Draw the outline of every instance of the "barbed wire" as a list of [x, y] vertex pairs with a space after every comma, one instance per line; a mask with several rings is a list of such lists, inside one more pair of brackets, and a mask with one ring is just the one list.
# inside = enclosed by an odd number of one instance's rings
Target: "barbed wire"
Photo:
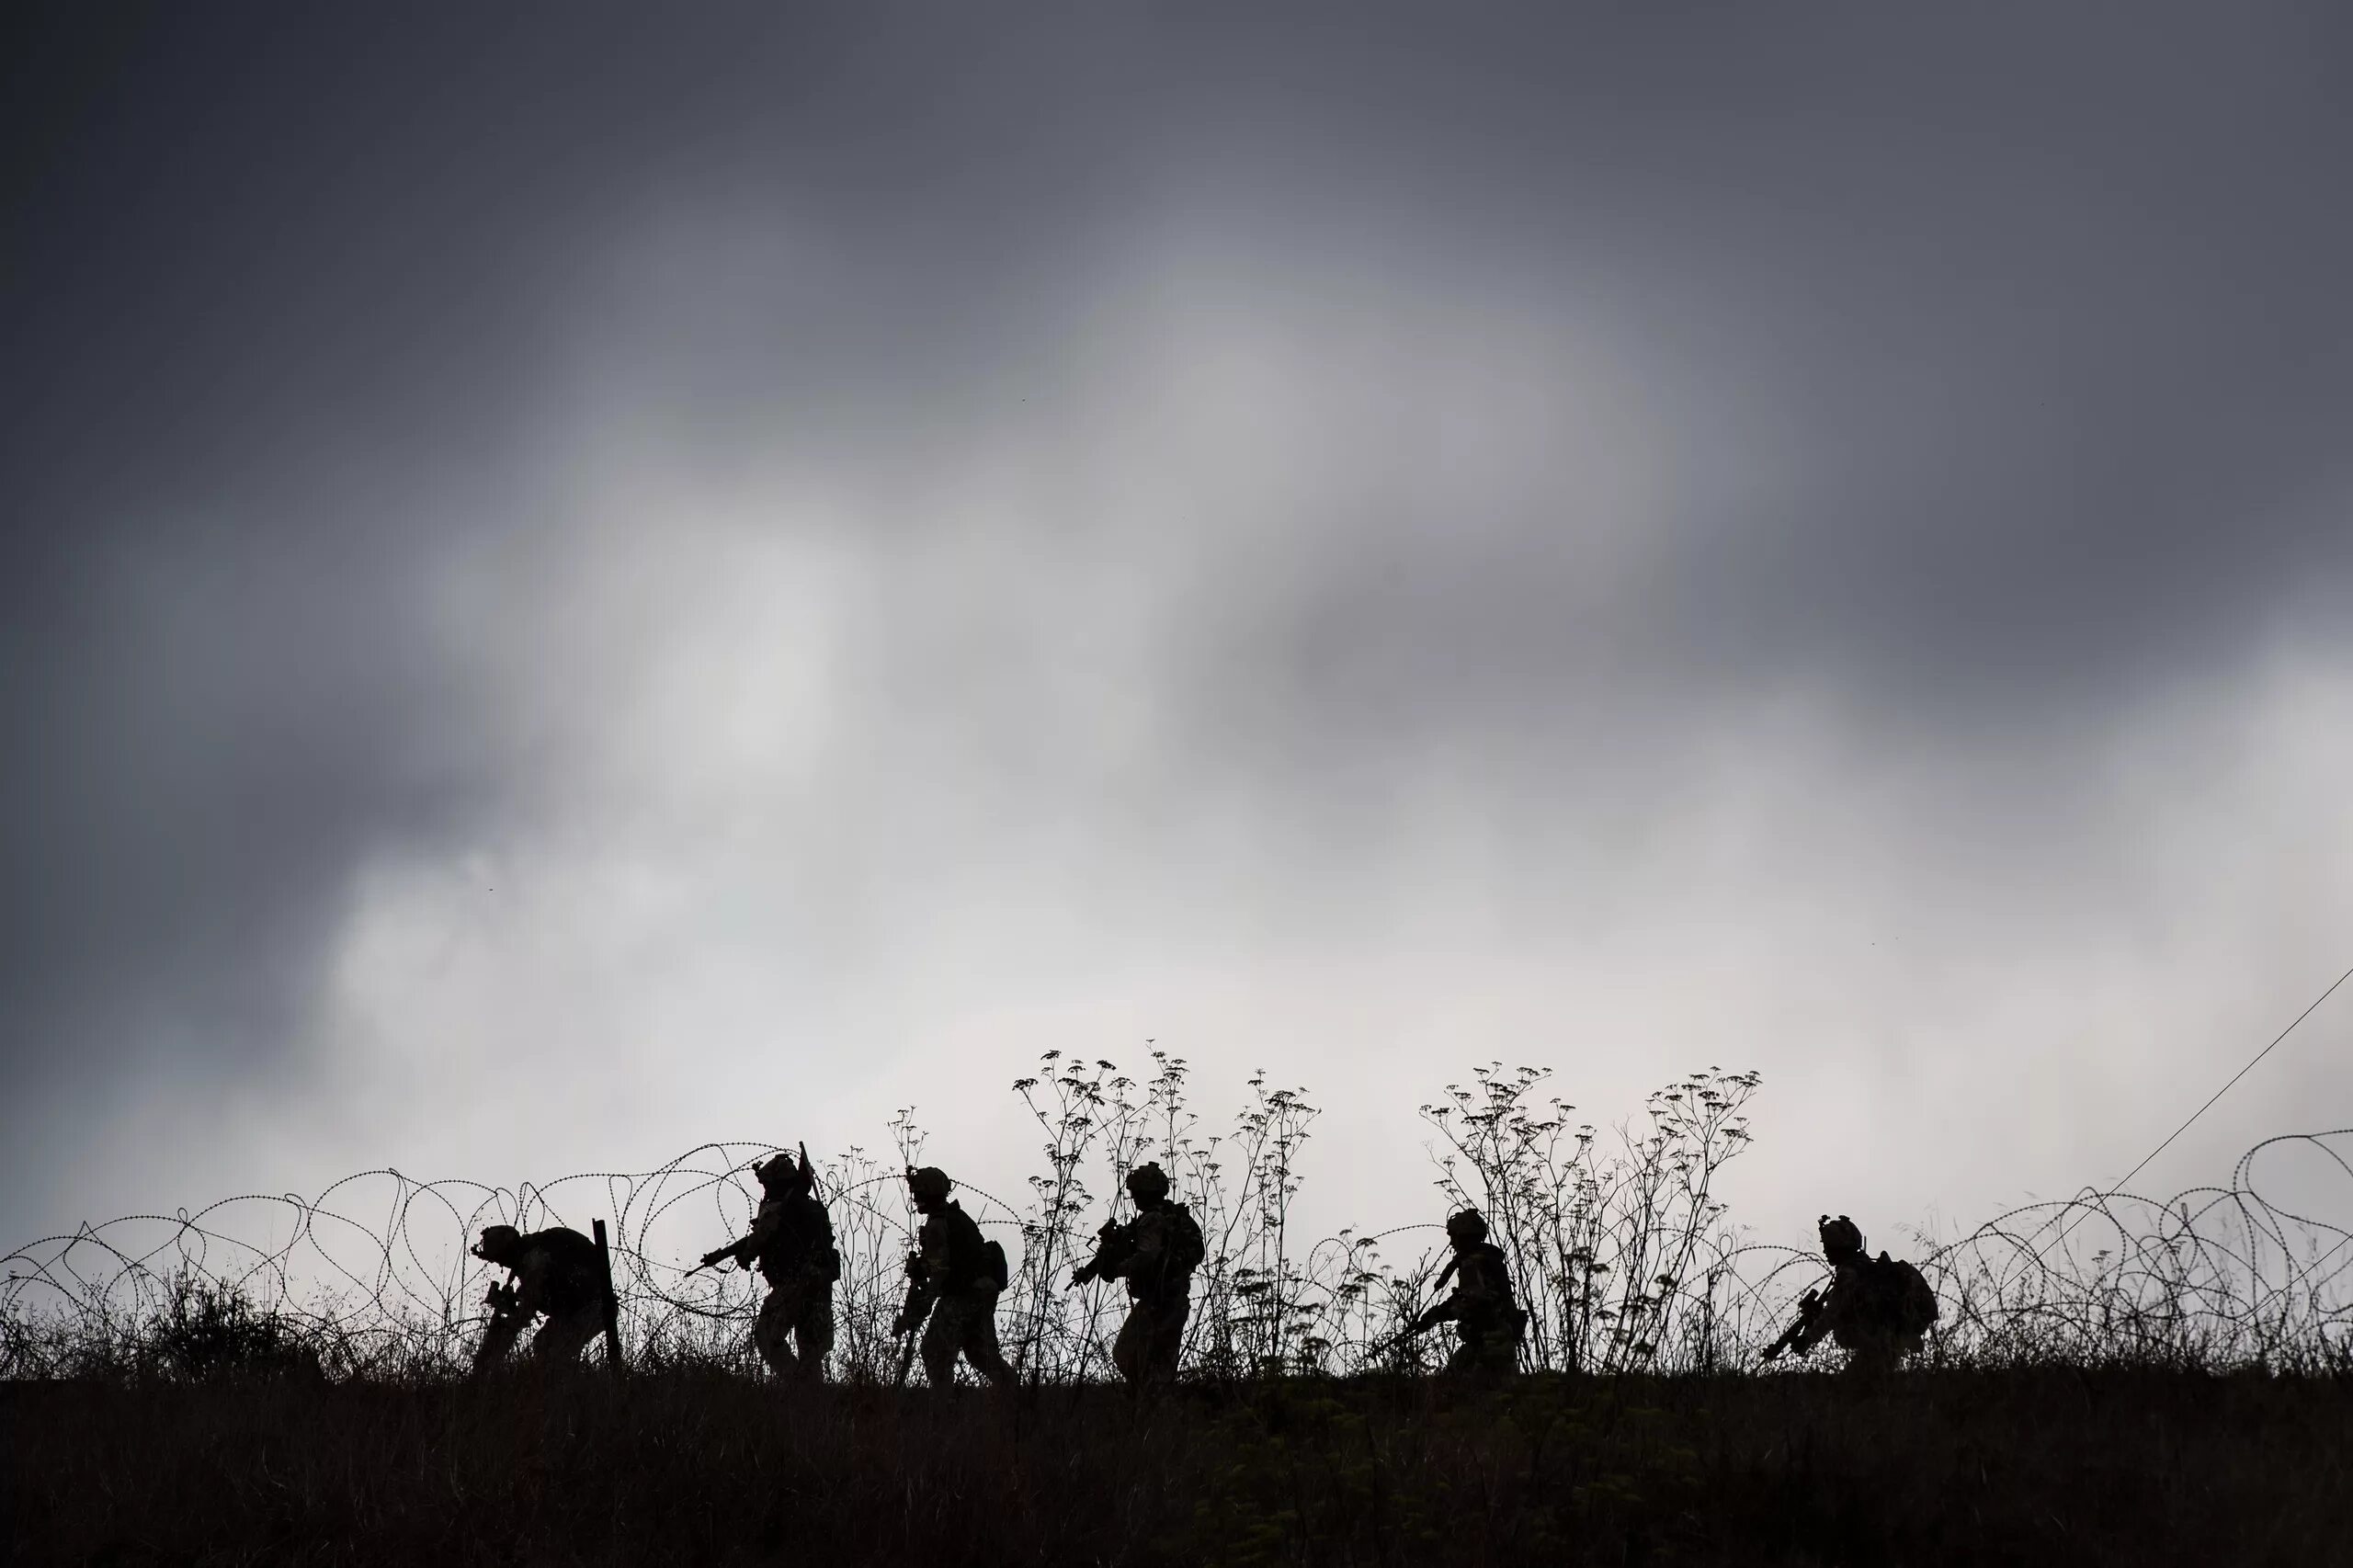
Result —
[[[327, 1376], [450, 1375], [462, 1368], [489, 1315], [480, 1303], [495, 1271], [467, 1250], [483, 1227], [608, 1224], [622, 1336], [632, 1361], [755, 1366], [746, 1344], [762, 1288], [740, 1270], [695, 1270], [700, 1254], [745, 1233], [758, 1203], [751, 1162], [781, 1152], [773, 1142], [742, 1140], [701, 1143], [648, 1172], [590, 1172], [506, 1187], [461, 1178], [419, 1180], [388, 1165], [347, 1176], [313, 1195], [248, 1193], [172, 1213], [131, 1214], [32, 1242], [0, 1256], [0, 1379], [43, 1378], [137, 1369], [186, 1369], [190, 1325], [231, 1302]], [[2018, 1207], [1915, 1255], [1942, 1308], [1932, 1356], [1948, 1364], [2133, 1361], [2211, 1367], [2347, 1368], [2353, 1348], [2353, 1128], [2267, 1138], [2239, 1158], [2226, 1185], [2193, 1187], [2166, 1199], [2100, 1191]], [[819, 1164], [816, 1187], [831, 1212], [841, 1254], [835, 1376], [888, 1378], [904, 1254], [914, 1239], [900, 1172], [855, 1150]], [[1431, 1258], [1395, 1267], [1380, 1261], [1381, 1243], [1440, 1228], [1413, 1224], [1322, 1238], [1306, 1249], [1283, 1309], [1300, 1315], [1301, 1364], [1344, 1374], [1381, 1364], [1376, 1351], [1416, 1305]], [[1688, 1287], [1680, 1337], [1653, 1346], [1643, 1366], [1665, 1372], [1742, 1366], [1824, 1270], [1812, 1251], [1711, 1234]], [[1108, 1338], [1126, 1303], [1109, 1290], [1065, 1296], [1021, 1257], [1039, 1219], [962, 1183], [959, 1196], [1016, 1260], [1006, 1320], [1032, 1323], [1025, 1376], [1072, 1381], [1105, 1372]], [[2271, 1201], [2258, 1187], [2258, 1161], [2292, 1148], [2344, 1181], [2336, 1220]], [[1246, 1290], [1204, 1292], [1196, 1313], [1222, 1314], [1195, 1342], [1223, 1344], [1255, 1309]], [[1562, 1282], [1523, 1281], [1532, 1298]]]

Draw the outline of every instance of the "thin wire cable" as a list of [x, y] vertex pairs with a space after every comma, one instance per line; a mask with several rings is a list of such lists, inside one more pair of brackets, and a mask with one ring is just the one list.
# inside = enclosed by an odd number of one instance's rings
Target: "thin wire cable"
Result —
[[2353, 967], [2349, 967], [2330, 986], [2180, 1125], [2111, 1187], [2112, 1191], [2121, 1192], [2128, 1184], [2256, 1065], [2265, 1059], [2349, 979], [2353, 979]]
[[[2353, 967], [2349, 967], [2307, 1007], [2163, 1141], [2107, 1190], [2111, 1194], [2121, 1195], [2131, 1181], [2291, 1034], [2353, 975]], [[2055, 1249], [2083, 1216], [2084, 1210], [2076, 1210], [2050, 1244]]]

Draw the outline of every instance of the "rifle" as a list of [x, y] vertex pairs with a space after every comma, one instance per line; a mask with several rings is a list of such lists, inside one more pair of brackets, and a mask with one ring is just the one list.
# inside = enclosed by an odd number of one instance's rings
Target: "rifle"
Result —
[[681, 1278], [690, 1278], [701, 1271], [734, 1256], [736, 1251], [735, 1244], [732, 1244], [717, 1249], [702, 1256], [699, 1262]]
[[1107, 1220], [1097, 1233], [1097, 1245], [1091, 1259], [1074, 1273], [1068, 1288], [1076, 1289], [1093, 1280], [1110, 1278], [1136, 1249], [1132, 1227], [1122, 1225], [1113, 1220]]
[[1798, 1305], [1798, 1318], [1781, 1335], [1766, 1349], [1761, 1358], [1762, 1362], [1773, 1362], [1784, 1350], [1795, 1348], [1802, 1357], [1811, 1346], [1811, 1342], [1800, 1346], [1799, 1342], [1818, 1320], [1824, 1309], [1820, 1290], [1809, 1288], [1803, 1294]]
[[926, 1283], [919, 1254], [912, 1251], [907, 1254], [905, 1269], [909, 1284], [897, 1322], [902, 1324], [904, 1339], [893, 1387], [904, 1388], [910, 1374], [919, 1338], [915, 1331], [920, 1325], [913, 1320], [915, 1310], [920, 1303]]
[[479, 1378], [506, 1358], [526, 1324], [519, 1312], [519, 1294], [511, 1283], [492, 1283], [485, 1296], [483, 1304], [491, 1310], [492, 1317], [475, 1350], [472, 1371]]
[[[1411, 1323], [1380, 1345], [1373, 1353], [1374, 1358], [1384, 1358], [1394, 1354], [1427, 1330], [1440, 1322], [1449, 1321], [1447, 1317], [1435, 1315], [1452, 1298], [1445, 1298], [1428, 1307]], [[1461, 1254], [1450, 1255], [1430, 1288], [1434, 1290], [1442, 1288], [1461, 1266]]]

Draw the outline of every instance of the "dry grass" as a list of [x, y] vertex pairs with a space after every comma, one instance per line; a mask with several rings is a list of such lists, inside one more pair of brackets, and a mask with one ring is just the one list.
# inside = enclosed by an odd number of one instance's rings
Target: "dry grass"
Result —
[[711, 1563], [800, 1561], [933, 1563], [2116, 1562], [2316, 1563], [2347, 1561], [2353, 1384], [2341, 1379], [2048, 1369], [1913, 1373], [1875, 1384], [1846, 1378], [1529, 1378], [1481, 1392], [1421, 1380], [1205, 1385], [1144, 1403], [1106, 1387], [1049, 1388], [1016, 1396], [846, 1388], [798, 1391], [714, 1372], [411, 1387], [278, 1379], [0, 1386], [10, 1559], [38, 1562]]

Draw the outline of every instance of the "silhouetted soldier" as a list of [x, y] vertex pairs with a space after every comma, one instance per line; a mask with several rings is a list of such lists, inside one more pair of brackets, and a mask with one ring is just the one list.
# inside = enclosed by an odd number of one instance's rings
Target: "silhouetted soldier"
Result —
[[995, 1321], [995, 1303], [1009, 1277], [1002, 1246], [983, 1238], [976, 1223], [949, 1196], [953, 1184], [937, 1166], [909, 1170], [906, 1179], [916, 1210], [925, 1216], [917, 1235], [918, 1251], [910, 1262], [911, 1290], [892, 1332], [904, 1335], [925, 1324], [920, 1350], [928, 1379], [936, 1389], [951, 1386], [960, 1353], [979, 1373], [999, 1387], [1010, 1387], [1017, 1380], [999, 1349]]
[[1764, 1360], [1774, 1360], [1786, 1347], [1803, 1357], [1825, 1336], [1849, 1353], [1848, 1369], [1867, 1372], [1891, 1370], [1903, 1357], [1920, 1351], [1925, 1335], [1940, 1315], [1935, 1294], [1916, 1267], [1881, 1252], [1875, 1260], [1867, 1255], [1863, 1234], [1847, 1216], [1822, 1216], [1817, 1223], [1822, 1249], [1835, 1274], [1826, 1294], [1809, 1290], [1800, 1303], [1798, 1321], [1765, 1352]]
[[1124, 1224], [1108, 1222], [1099, 1233], [1096, 1256], [1073, 1274], [1073, 1289], [1097, 1278], [1125, 1279], [1131, 1306], [1113, 1346], [1113, 1363], [1130, 1384], [1175, 1376], [1188, 1315], [1190, 1278], [1206, 1252], [1200, 1230], [1184, 1205], [1168, 1201], [1169, 1180], [1156, 1163], [1147, 1163], [1129, 1174], [1125, 1187], [1136, 1204], [1137, 1215]]
[[732, 1257], [741, 1268], [757, 1266], [769, 1289], [753, 1328], [754, 1343], [764, 1361], [779, 1377], [819, 1381], [834, 1337], [833, 1286], [840, 1276], [839, 1256], [826, 1209], [813, 1194], [814, 1170], [803, 1144], [798, 1165], [789, 1152], [753, 1167], [763, 1187], [763, 1198], [750, 1232], [739, 1241], [703, 1256], [699, 1267]]
[[560, 1227], [523, 1234], [511, 1225], [496, 1224], [483, 1230], [472, 1256], [509, 1270], [510, 1279], [489, 1293], [494, 1315], [475, 1355], [474, 1370], [482, 1372], [506, 1358], [523, 1330], [543, 1314], [548, 1322], [534, 1336], [529, 1352], [537, 1362], [570, 1364], [604, 1328], [607, 1281], [596, 1242], [575, 1231]]
[[1528, 1319], [1515, 1302], [1504, 1252], [1487, 1241], [1488, 1225], [1477, 1210], [1465, 1210], [1450, 1217], [1445, 1225], [1454, 1255], [1433, 1285], [1443, 1286], [1450, 1276], [1457, 1278], [1454, 1291], [1419, 1314], [1400, 1338], [1412, 1338], [1439, 1322], [1455, 1322], [1459, 1342], [1445, 1369], [1449, 1373], [1510, 1372], [1517, 1369], [1518, 1345]]

